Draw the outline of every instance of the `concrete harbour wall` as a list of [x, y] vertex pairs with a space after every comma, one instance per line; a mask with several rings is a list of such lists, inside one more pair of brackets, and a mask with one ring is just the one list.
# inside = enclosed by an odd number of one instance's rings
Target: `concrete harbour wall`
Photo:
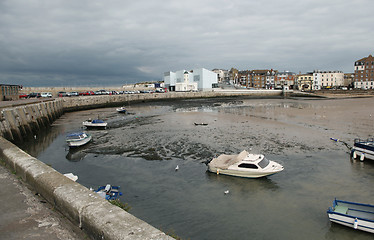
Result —
[[280, 90], [244, 90], [240, 91], [236, 90], [223, 90], [219, 91], [199, 92], [179, 92], [157, 93], [135, 94], [113, 95], [88, 96], [74, 97], [63, 97], [63, 107], [64, 111], [73, 111], [89, 109], [102, 107], [117, 106], [132, 102], [141, 102], [163, 100], [183, 99], [196, 98], [204, 98], [227, 97], [247, 96], [254, 97], [271, 97], [280, 96], [284, 93]]
[[85, 187], [71, 180], [42, 162], [26, 153], [13, 144], [1, 137], [0, 138], [0, 154], [1, 160], [19, 176], [30, 185], [58, 210], [74, 223], [76, 224], [94, 239], [107, 239], [124, 240], [128, 239], [135, 240], [158, 239], [173, 239], [164, 233], [121, 209], [113, 205]]
[[45, 128], [51, 124], [59, 117], [63, 114], [63, 102], [60, 98], [52, 101], [45, 101], [24, 105], [6, 107], [0, 110], [0, 132], [2, 136], [11, 141], [22, 141], [23, 137], [37, 133], [40, 129]]

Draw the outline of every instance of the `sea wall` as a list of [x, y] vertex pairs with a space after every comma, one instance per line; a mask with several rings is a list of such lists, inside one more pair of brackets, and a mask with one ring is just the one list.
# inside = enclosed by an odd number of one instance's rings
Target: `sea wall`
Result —
[[63, 113], [63, 99], [55, 99], [55, 100], [35, 102], [29, 104], [19, 105], [10, 105], [1, 109], [0, 112], [0, 132], [1, 136], [11, 141], [22, 141], [23, 137], [28, 135], [35, 134], [41, 129], [46, 127], [53, 123], [53, 121], [60, 117]]
[[284, 93], [280, 90], [215, 90], [217, 91], [197, 92], [179, 92], [157, 93], [132, 94], [114, 95], [87, 96], [73, 97], [63, 97], [63, 107], [64, 111], [73, 111], [104, 107], [115, 106], [119, 106], [131, 102], [141, 102], [161, 100], [186, 99], [193, 98], [203, 98], [226, 97], [248, 96], [251, 97], [269, 97], [280, 96]]
[[135, 240], [158, 239], [173, 239], [164, 233], [143, 221], [137, 218], [118, 207], [111, 204], [107, 201], [85, 187], [71, 180], [47, 165], [26, 153], [10, 142], [0, 136], [0, 159], [5, 162], [8, 167], [31, 186], [59, 211], [66, 217], [76, 224], [90, 236], [94, 239], [124, 240], [128, 239]]

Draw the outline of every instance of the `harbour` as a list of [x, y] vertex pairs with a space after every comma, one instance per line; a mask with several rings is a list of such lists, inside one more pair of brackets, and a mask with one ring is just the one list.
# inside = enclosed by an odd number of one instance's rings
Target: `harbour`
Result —
[[[131, 104], [128, 109], [135, 114], [124, 115], [117, 113], [114, 107], [66, 113], [53, 123], [51, 128], [37, 136], [37, 140], [31, 138], [20, 145], [22, 149], [62, 173], [71, 172], [79, 176], [78, 182], [87, 187], [95, 187], [109, 183], [121, 186], [123, 193], [121, 200], [131, 205], [130, 213], [165, 232], [171, 231], [183, 239], [238, 239], [248, 235], [252, 239], [344, 239], [370, 239], [372, 235], [330, 223], [325, 212], [335, 197], [370, 203], [374, 197], [369, 188], [373, 179], [374, 165], [369, 161], [351, 161], [348, 148], [341, 143], [330, 141], [331, 136], [353, 143], [353, 139], [359, 136], [365, 138], [371, 136], [367, 129], [373, 129], [374, 123], [368, 110], [373, 102], [373, 98], [349, 99], [279, 99], [217, 98], [213, 99], [189, 99], [172, 101]], [[205, 161], [221, 153], [238, 153], [243, 150], [265, 154], [267, 158], [281, 163], [285, 169], [281, 173], [260, 179], [247, 179], [208, 173]], [[64, 139], [68, 133], [82, 128], [82, 121], [98, 115], [109, 123], [106, 130], [90, 130], [94, 140], [77, 151], [69, 151]], [[205, 122], [207, 126], [196, 126], [194, 122]]]

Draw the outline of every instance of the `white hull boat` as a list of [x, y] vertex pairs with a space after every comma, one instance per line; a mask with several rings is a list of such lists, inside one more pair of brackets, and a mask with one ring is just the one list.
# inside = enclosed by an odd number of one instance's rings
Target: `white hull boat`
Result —
[[91, 120], [89, 119], [85, 121], [81, 124], [87, 128], [105, 128], [107, 127], [107, 123], [102, 120], [98, 119]]
[[69, 147], [78, 147], [87, 144], [92, 139], [91, 135], [83, 132], [77, 132], [79, 133], [74, 133], [67, 135], [66, 141]]
[[121, 108], [117, 108], [116, 111], [119, 113], [126, 113], [127, 111], [128, 110], [124, 107], [119, 107]]
[[355, 159], [359, 157], [360, 160], [363, 161], [366, 159], [374, 160], [374, 139], [372, 138], [366, 140], [356, 139], [354, 141], [354, 145], [352, 149], [351, 154], [352, 158]]
[[208, 164], [208, 170], [214, 173], [240, 177], [251, 178], [256, 178], [268, 176], [279, 172], [284, 169], [282, 165], [273, 161], [267, 159], [261, 154], [251, 154], [246, 151], [242, 151], [240, 154], [234, 155], [229, 155], [223, 154], [216, 158], [213, 158]]
[[374, 234], [374, 205], [365, 204], [353, 202], [344, 201], [335, 199], [333, 203], [333, 206], [328, 209], [327, 213], [329, 218], [331, 222], [334, 222], [346, 226], [356, 229], [366, 231]]

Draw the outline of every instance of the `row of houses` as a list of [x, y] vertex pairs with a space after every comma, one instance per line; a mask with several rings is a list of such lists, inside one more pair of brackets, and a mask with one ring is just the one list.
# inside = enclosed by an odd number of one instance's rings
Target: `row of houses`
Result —
[[249, 88], [279, 89], [288, 88], [288, 89], [309, 90], [318, 90], [326, 88], [349, 86], [353, 79], [351, 74], [345, 74], [341, 71], [323, 71], [317, 70], [304, 74], [298, 74], [288, 71], [279, 71], [271, 69], [259, 70], [249, 70], [241, 71], [234, 69], [227, 71], [220, 69], [215, 69], [212, 71], [217, 73], [219, 83], [220, 82], [229, 82], [236, 85], [240, 85]]
[[247, 70], [241, 71], [234, 68], [230, 70], [218, 69], [211, 70], [217, 74], [218, 82], [229, 82], [236, 85], [240, 85], [249, 88], [281, 89], [285, 88], [303, 90], [316, 90], [332, 88], [339, 88], [346, 87], [362, 89], [374, 89], [374, 59], [372, 55], [369, 56], [355, 61], [354, 66], [354, 73], [344, 73], [341, 71], [324, 71], [316, 70], [304, 74], [300, 73], [298, 74], [288, 71], [279, 71], [271, 69], [259, 70]]

